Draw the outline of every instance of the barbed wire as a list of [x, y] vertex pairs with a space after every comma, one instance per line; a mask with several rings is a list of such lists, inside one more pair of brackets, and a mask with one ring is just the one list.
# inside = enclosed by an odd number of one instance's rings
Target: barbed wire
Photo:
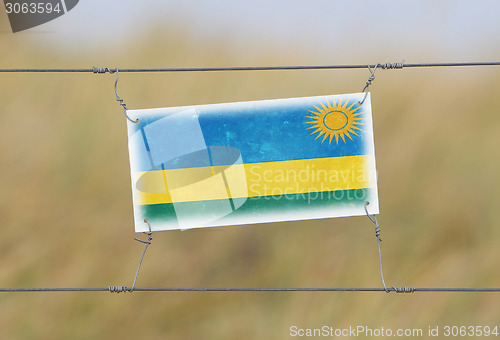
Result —
[[190, 67], [168, 68], [127, 68], [105, 67], [81, 68], [8, 68], [0, 69], [0, 72], [14, 73], [18, 72], [23, 73], [63, 73], [67, 72], [76, 73], [113, 73], [117, 71], [122, 72], [202, 72], [229, 71], [256, 71], [279, 70], [317, 70], [340, 69], [362, 69], [378, 67], [384, 69], [420, 68], [427, 67], [455, 67], [478, 66], [500, 66], [500, 62], [459, 62], [437, 63], [410, 63], [399, 62], [395, 63], [358, 64], [330, 65], [309, 65], [287, 66], [247, 66], [225, 67]]

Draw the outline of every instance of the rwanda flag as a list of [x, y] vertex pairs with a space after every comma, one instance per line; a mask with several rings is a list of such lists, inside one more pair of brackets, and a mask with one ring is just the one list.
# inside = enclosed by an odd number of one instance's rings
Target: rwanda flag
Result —
[[335, 217], [363, 215], [365, 202], [370, 201], [370, 213], [378, 213], [378, 204], [370, 94], [360, 106], [364, 93], [355, 94], [311, 97], [128, 111], [128, 115], [135, 119], [139, 119], [139, 123], [128, 122], [129, 151], [136, 232], [148, 231], [146, 218], [154, 231]]

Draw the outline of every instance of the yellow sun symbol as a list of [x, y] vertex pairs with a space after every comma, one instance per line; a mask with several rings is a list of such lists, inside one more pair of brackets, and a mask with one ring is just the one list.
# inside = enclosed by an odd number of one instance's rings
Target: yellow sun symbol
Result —
[[354, 108], [356, 101], [348, 107], [348, 102], [346, 101], [344, 105], [340, 100], [338, 104], [333, 101], [331, 105], [327, 100], [326, 106], [321, 102], [321, 108], [314, 106], [318, 111], [318, 112], [308, 110], [316, 116], [305, 116], [313, 120], [305, 123], [307, 124], [315, 124], [305, 129], [316, 129], [311, 134], [319, 133], [318, 134], [315, 139], [317, 139], [323, 135], [322, 144], [329, 136], [329, 143], [330, 145], [334, 136], [338, 146], [339, 135], [346, 144], [345, 136], [352, 140], [351, 133], [357, 136], [359, 135], [354, 130], [363, 130], [355, 125], [365, 125], [357, 121], [364, 119], [358, 116], [364, 112], [355, 112], [362, 108], [358, 105]]

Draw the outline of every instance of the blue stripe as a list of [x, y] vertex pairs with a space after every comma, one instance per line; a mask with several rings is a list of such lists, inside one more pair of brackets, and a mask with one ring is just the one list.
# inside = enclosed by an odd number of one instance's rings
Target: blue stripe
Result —
[[239, 109], [230, 107], [214, 110], [208, 107], [199, 117], [200, 124], [204, 134], [205, 140], [208, 145], [224, 145], [234, 147], [241, 151], [244, 163], [253, 163], [319, 158], [364, 155], [365, 134], [359, 131], [358, 136], [351, 134], [353, 141], [347, 139], [346, 144], [340, 139], [338, 146], [334, 139], [330, 145], [328, 139], [321, 143], [323, 136], [315, 140], [317, 134], [311, 135], [312, 130], [306, 130], [310, 125], [304, 122], [312, 120], [306, 117], [312, 114], [307, 110], [315, 110], [313, 105], [319, 106], [319, 102], [315, 101], [308, 103], [289, 105], [281, 105], [273, 107], [243, 107]]
[[[305, 124], [312, 119], [305, 117], [313, 115], [309, 111], [317, 111], [314, 106], [321, 107], [321, 103], [331, 102], [335, 99], [339, 100], [339, 96], [325, 96], [300, 99], [265, 101], [208, 105], [190, 107], [196, 109], [205, 144], [209, 146], [232, 146], [241, 152], [243, 163], [255, 163], [333, 157], [353, 156], [367, 154], [366, 147], [369, 136], [368, 132], [356, 130], [357, 136], [351, 133], [352, 140], [345, 136], [346, 144], [339, 138], [338, 146], [334, 138], [330, 145], [328, 138], [322, 143], [323, 136], [316, 139], [317, 134], [310, 135], [314, 129], [306, 130], [312, 124]], [[133, 130], [137, 131], [159, 119], [185, 110], [189, 107], [167, 108], [157, 114], [140, 117], [140, 123], [134, 125]], [[359, 95], [346, 95], [341, 97], [344, 104], [346, 100], [355, 108], [359, 99]], [[191, 167], [184, 162], [173, 162], [172, 164], [166, 163], [166, 168]], [[146, 171], [151, 169], [151, 164], [139, 164], [137, 170]], [[357, 117], [364, 118], [367, 114], [363, 114]], [[362, 107], [358, 112], [364, 112]], [[360, 128], [367, 129], [366, 125]]]

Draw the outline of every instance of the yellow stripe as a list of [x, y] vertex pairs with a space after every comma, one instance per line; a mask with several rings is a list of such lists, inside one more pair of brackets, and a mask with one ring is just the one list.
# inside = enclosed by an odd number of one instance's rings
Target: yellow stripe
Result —
[[305, 193], [367, 188], [375, 187], [374, 169], [372, 169], [373, 157], [365, 155], [353, 156], [259, 163], [180, 169], [139, 172], [134, 175], [135, 190], [134, 195], [137, 204], [141, 205], [222, 199]]

